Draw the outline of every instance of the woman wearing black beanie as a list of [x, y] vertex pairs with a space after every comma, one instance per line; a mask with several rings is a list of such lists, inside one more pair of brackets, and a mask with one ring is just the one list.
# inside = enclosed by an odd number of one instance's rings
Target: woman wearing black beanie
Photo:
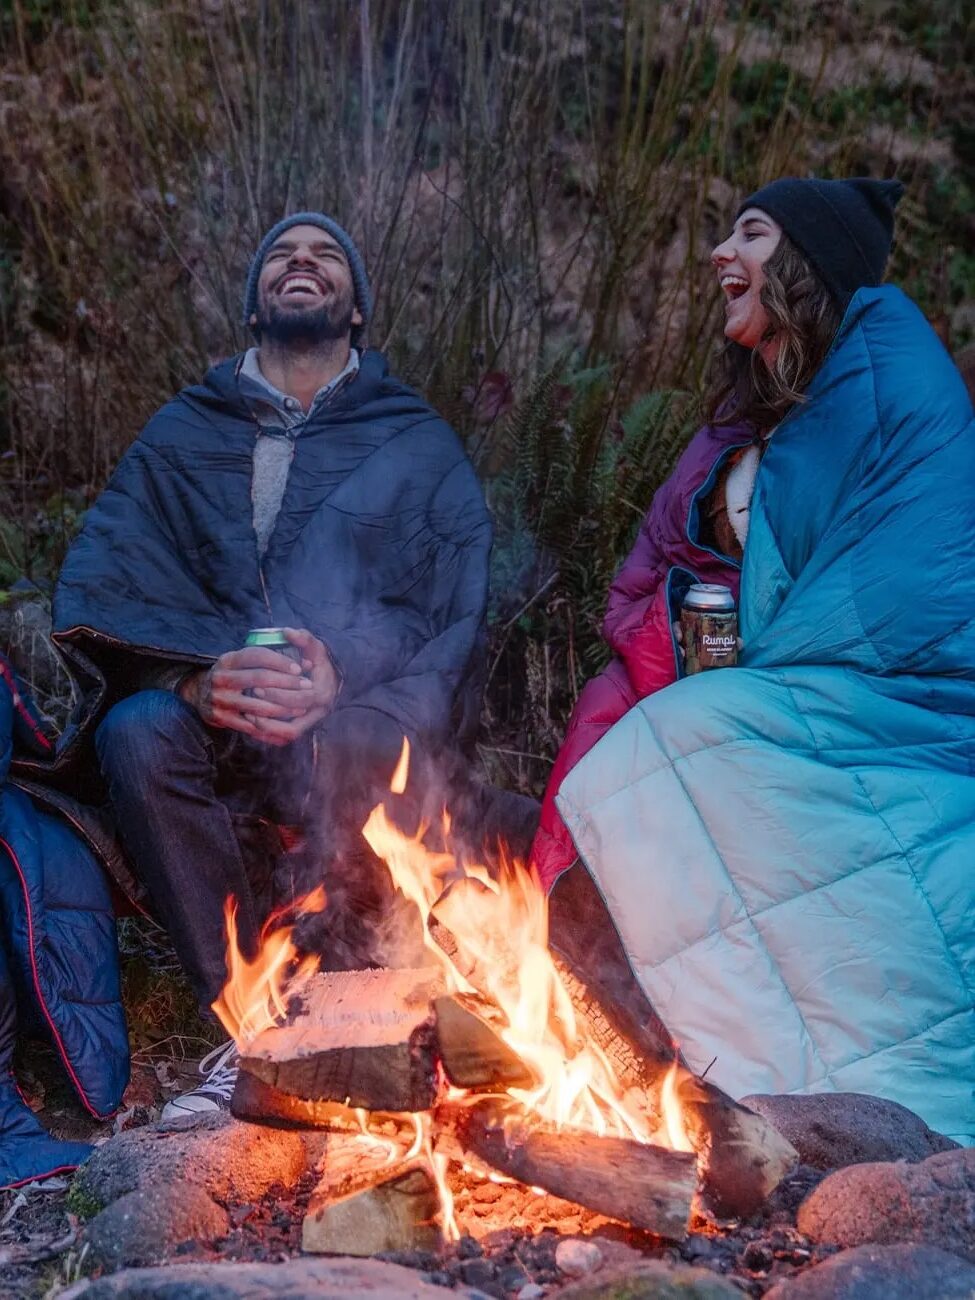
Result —
[[[626, 961], [614, 975], [636, 1023], [653, 1022], [643, 996], [675, 1037], [689, 1066], [733, 1094], [859, 1091], [898, 1101], [962, 1143], [975, 1144], [975, 542], [975, 416], [961, 377], [919, 310], [897, 287], [882, 284], [900, 184], [857, 178], [776, 180], [748, 197], [712, 259], [725, 300], [725, 339], [711, 422], [692, 440], [668, 482], [657, 492], [632, 553], [612, 585], [604, 631], [615, 658], [581, 695], [549, 786], [532, 861], [551, 893], [553, 943], [588, 872], [618, 931]], [[735, 669], [685, 675], [671, 624], [689, 583], [722, 583], [738, 598], [742, 647]]]
[[900, 182], [861, 178], [834, 180], [783, 178], [761, 187], [741, 203], [731, 235], [710, 255], [726, 299], [725, 349], [722, 358], [722, 375], [711, 398], [712, 417], [748, 420], [766, 433], [797, 400], [828, 353], [840, 321], [857, 289], [881, 285], [892, 242], [895, 208], [905, 189]]

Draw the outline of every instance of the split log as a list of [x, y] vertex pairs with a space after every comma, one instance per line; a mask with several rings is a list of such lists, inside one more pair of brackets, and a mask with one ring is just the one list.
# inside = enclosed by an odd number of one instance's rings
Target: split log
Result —
[[457, 1087], [491, 1091], [502, 1091], [508, 1087], [531, 1088], [539, 1081], [518, 1054], [503, 1041], [495, 1029], [503, 1014], [491, 1003], [472, 995], [457, 994], [436, 999], [434, 1005], [440, 1055], [448, 1080]]
[[725, 1217], [748, 1217], [760, 1207], [786, 1174], [796, 1167], [800, 1159], [794, 1147], [763, 1117], [741, 1105], [715, 1086], [693, 1075], [687, 1074], [678, 1079], [677, 1092], [687, 1136], [702, 1161], [702, 1194], [712, 1212]]
[[[549, 898], [550, 943], [556, 964], [576, 1012], [585, 1017], [595, 1038], [612, 1062], [621, 1086], [645, 1093], [658, 1111], [662, 1078], [679, 1052], [634, 974], [619, 935], [595, 883], [582, 865], [577, 863], [558, 879]], [[799, 1159], [794, 1150], [763, 1117], [746, 1110], [715, 1086], [695, 1078], [685, 1069], [678, 1089], [689, 1138], [702, 1161], [702, 1190], [711, 1209], [722, 1215], [743, 1216], [753, 1212]]]
[[424, 1111], [433, 1105], [437, 1091], [436, 1039], [431, 1003], [444, 989], [437, 972], [426, 970], [370, 970], [319, 973], [308, 982], [300, 996], [300, 1005], [286, 1024], [264, 1031], [241, 1054], [241, 1069], [280, 1093], [311, 1102], [333, 1101], [373, 1111]]
[[328, 1129], [337, 1121], [350, 1114], [349, 1109], [340, 1103], [331, 1101], [312, 1101], [296, 1097], [265, 1082], [244, 1068], [239, 1071], [231, 1101], [231, 1114], [240, 1119], [279, 1127]]
[[692, 1200], [698, 1184], [697, 1161], [695, 1155], [573, 1129], [562, 1129], [533, 1119], [518, 1105], [492, 1098], [467, 1106], [450, 1103], [437, 1108], [436, 1120], [465, 1155], [527, 1185], [538, 1186], [562, 1198], [674, 1241], [686, 1237]]
[[[491, 987], [489, 973], [477, 957], [473, 956], [455, 933], [455, 925], [458, 917], [469, 911], [481, 915], [483, 926], [489, 926], [495, 894], [476, 878], [465, 876], [451, 883], [444, 891], [430, 910], [427, 920], [428, 933], [448, 957], [456, 970], [481, 996], [489, 999]], [[495, 976], [504, 977], [504, 967], [516, 967], [520, 956], [514, 949], [506, 950], [498, 934], [498, 949], [501, 962], [499, 971], [492, 972]]]
[[[610, 1060], [623, 1091], [633, 1088], [655, 1095], [661, 1075], [671, 1066], [677, 1050], [632, 973], [616, 931], [598, 891], [583, 867], [577, 865], [559, 879], [549, 901], [552, 956], [559, 976], [578, 1015], [586, 1022], [594, 1040]], [[450, 925], [458, 910], [490, 908], [494, 895], [475, 878], [464, 878], [453, 883], [435, 904], [428, 917], [427, 932], [450, 959], [458, 973], [480, 994], [489, 999], [491, 986], [487, 971], [466, 949]], [[517, 951], [505, 955], [502, 947], [502, 960], [516, 967], [519, 959]]]
[[381, 1182], [357, 1186], [376, 1173], [362, 1173], [357, 1180], [346, 1180], [346, 1190], [336, 1195], [334, 1176], [328, 1175], [312, 1195], [302, 1228], [302, 1249], [307, 1252], [328, 1253], [367, 1257], [386, 1251], [438, 1249], [442, 1241], [436, 1218], [440, 1207], [436, 1186], [429, 1172], [415, 1165], [401, 1165], [390, 1174], [387, 1167]]
[[[267, 1125], [271, 1127], [298, 1128], [339, 1131], [357, 1127], [354, 1112], [345, 1104], [332, 1101], [311, 1101], [296, 1097], [266, 1083], [245, 1069], [240, 1069], [231, 1102], [231, 1113], [240, 1119]], [[402, 1122], [402, 1116], [391, 1112], [370, 1111], [371, 1123]]]

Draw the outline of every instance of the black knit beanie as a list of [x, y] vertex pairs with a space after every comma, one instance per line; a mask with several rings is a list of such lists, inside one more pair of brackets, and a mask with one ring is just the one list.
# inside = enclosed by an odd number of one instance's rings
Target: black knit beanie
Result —
[[353, 326], [351, 333], [351, 344], [357, 347], [361, 345], [372, 311], [371, 291], [362, 258], [352, 238], [339, 224], [325, 214], [316, 212], [302, 212], [283, 218], [265, 234], [252, 259], [248, 273], [243, 302], [243, 324], [256, 333], [250, 319], [257, 309], [258, 281], [265, 257], [273, 244], [287, 230], [298, 225], [316, 226], [331, 235], [342, 249], [349, 266], [353, 283], [354, 301], [363, 319], [361, 325]]
[[844, 311], [857, 288], [880, 285], [892, 244], [894, 210], [905, 189], [899, 181], [880, 181], [868, 178], [837, 180], [785, 178], [768, 183], [743, 201], [735, 219], [747, 208], [757, 207], [773, 218], [810, 262]]

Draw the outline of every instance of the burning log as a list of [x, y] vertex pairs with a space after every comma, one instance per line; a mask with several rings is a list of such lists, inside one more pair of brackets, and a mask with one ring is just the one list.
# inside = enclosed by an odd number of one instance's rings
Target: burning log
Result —
[[676, 1045], [637, 981], [609, 912], [590, 874], [578, 863], [558, 878], [549, 898], [549, 940], [556, 968], [576, 1011], [587, 1022], [596, 1041], [611, 1060], [622, 1087], [655, 1091], [661, 1077], [677, 1055]]
[[489, 997], [491, 978], [487, 969], [459, 940], [450, 923], [453, 914], [475, 912], [479, 906], [483, 909], [490, 901], [490, 890], [475, 877], [463, 877], [449, 886], [430, 909], [426, 921], [428, 934], [449, 959], [456, 972], [484, 997]]
[[[686, 1236], [692, 1200], [698, 1184], [697, 1161], [695, 1155], [574, 1129], [563, 1129], [532, 1119], [522, 1107], [491, 1097], [468, 1106], [451, 1103], [438, 1108], [435, 1118], [465, 1156], [528, 1185], [541, 1187], [560, 1197], [667, 1238], [679, 1241]], [[444, 1154], [455, 1154], [449, 1142]]]
[[[675, 1056], [675, 1047], [633, 976], [606, 908], [584, 868], [575, 867], [560, 880], [550, 899], [552, 931], [551, 949], [555, 968], [578, 1016], [585, 1023], [595, 1044], [605, 1052], [622, 1087], [652, 1092]], [[490, 1001], [492, 975], [458, 938], [455, 918], [490, 902], [490, 892], [479, 880], [470, 877], [455, 881], [430, 911], [426, 930], [463, 978]], [[520, 953], [513, 948], [509, 960], [516, 967]]]
[[687, 1075], [677, 1085], [682, 1118], [690, 1141], [703, 1162], [702, 1191], [709, 1207], [717, 1214], [730, 1217], [745, 1217], [757, 1210], [788, 1172], [799, 1163], [798, 1153], [786, 1139], [762, 1117], [736, 1102], [716, 1087], [695, 1076]]
[[440, 1205], [434, 1178], [417, 1158], [419, 1128], [411, 1144], [411, 1135], [392, 1122], [381, 1127], [384, 1134], [391, 1130], [393, 1136], [379, 1136], [367, 1130], [329, 1134], [323, 1164], [325, 1172], [311, 1196], [301, 1232], [304, 1251], [368, 1256], [388, 1250], [436, 1249], [442, 1240], [435, 1221]]
[[241, 1052], [241, 1074], [248, 1074], [280, 1093], [309, 1102], [335, 1101], [373, 1111], [422, 1111], [431, 1108], [437, 1093], [436, 1036], [430, 1001], [444, 990], [437, 974], [430, 970], [365, 970], [317, 974], [302, 989], [299, 1008], [286, 1024], [264, 1031]]
[[359, 1190], [348, 1190], [338, 1196], [330, 1185], [320, 1186], [313, 1195], [302, 1228], [302, 1249], [307, 1252], [339, 1254], [366, 1257], [387, 1251], [410, 1250], [437, 1250], [441, 1243], [441, 1234], [436, 1222], [440, 1202], [434, 1181], [424, 1168], [400, 1166], [390, 1177]]
[[[347, 1126], [352, 1112], [344, 1104], [333, 1101], [315, 1101], [299, 1098], [268, 1084], [245, 1068], [240, 1070], [231, 1101], [231, 1113], [239, 1119], [280, 1127], [319, 1129], [325, 1130]], [[386, 1118], [385, 1112], [371, 1112], [378, 1119]]]
[[493, 1091], [509, 1087], [530, 1088], [538, 1083], [532, 1072], [522, 1060], [498, 1035], [492, 1025], [501, 1019], [501, 1014], [495, 1006], [473, 995], [456, 994], [437, 998], [434, 1005], [440, 1054], [448, 1080], [457, 1087]]

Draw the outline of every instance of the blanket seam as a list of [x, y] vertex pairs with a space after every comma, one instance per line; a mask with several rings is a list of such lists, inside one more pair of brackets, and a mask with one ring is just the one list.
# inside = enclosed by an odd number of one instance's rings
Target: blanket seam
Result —
[[845, 1064], [832, 1067], [828, 1073], [813, 1082], [817, 1083], [827, 1079], [832, 1083], [834, 1074], [847, 1070], [853, 1065], [859, 1065], [875, 1057], [910, 1043], [924, 1036], [940, 1026], [958, 1018], [971, 1015], [973, 1011], [973, 1006], [967, 1006], [940, 1017], [908, 1037], [887, 1044], [874, 1050], [866, 1055], [860, 1055], [853, 1058]]
[[962, 988], [972, 994], [972, 988], [965, 976], [954, 948], [949, 942], [939, 916], [923, 886], [911, 859], [911, 854], [901, 841], [888, 820], [877, 806], [859, 772], [850, 769], [853, 777], [876, 816], [888, 832], [914, 882], [917, 892], [924, 901], [943, 943], [951, 964], [956, 971]]

